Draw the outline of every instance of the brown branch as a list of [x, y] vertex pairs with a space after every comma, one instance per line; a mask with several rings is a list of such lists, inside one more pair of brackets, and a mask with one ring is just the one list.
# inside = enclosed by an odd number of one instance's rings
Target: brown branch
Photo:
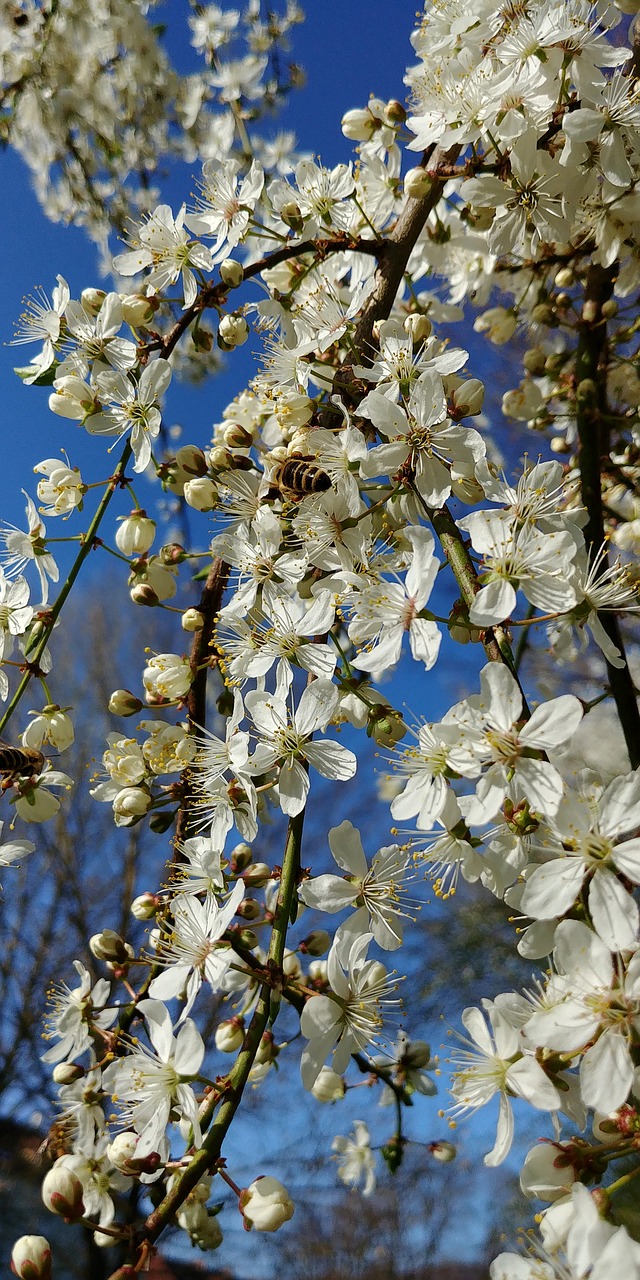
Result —
[[[388, 242], [351, 236], [340, 231], [335, 237], [309, 240], [294, 244], [288, 244], [244, 268], [243, 278], [238, 287], [246, 281], [283, 262], [311, 253], [315, 254], [319, 262], [338, 252], [358, 252], [381, 258], [385, 254]], [[151, 351], [159, 349], [164, 358], [168, 357], [196, 317], [206, 310], [220, 306], [225, 302], [231, 287], [223, 282], [202, 288], [193, 304], [183, 312], [164, 339], [157, 339], [145, 345], [140, 356], [141, 362], [145, 363]]]
[[[585, 286], [576, 359], [576, 417], [579, 443], [578, 454], [582, 500], [588, 516], [584, 531], [591, 564], [598, 562], [598, 577], [607, 572], [609, 565], [608, 554], [600, 554], [605, 542], [605, 533], [601, 487], [602, 459], [608, 456], [610, 444], [607, 420], [607, 370], [608, 362], [607, 321], [602, 308], [612, 295], [617, 268], [593, 264], [589, 269]], [[609, 686], [615, 702], [632, 768], [640, 767], [640, 712], [617, 617], [614, 612], [600, 611], [598, 617], [609, 638], [621, 653], [625, 666], [619, 669], [606, 662]]]
[[[214, 624], [221, 607], [223, 594], [227, 584], [229, 568], [223, 561], [217, 558], [212, 561], [199, 603], [197, 607], [204, 620], [202, 628], [194, 633], [190, 659], [190, 668], [193, 676], [187, 700], [187, 716], [190, 734], [206, 728], [207, 678], [210, 667], [212, 637]], [[190, 802], [192, 795], [191, 772], [188, 767], [181, 776], [181, 801], [176, 826], [175, 837], [176, 843], [182, 842], [187, 836], [190, 824]]]

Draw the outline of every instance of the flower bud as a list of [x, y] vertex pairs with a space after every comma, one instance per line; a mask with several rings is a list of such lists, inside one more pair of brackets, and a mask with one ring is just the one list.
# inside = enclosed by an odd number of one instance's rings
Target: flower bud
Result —
[[106, 1151], [107, 1157], [114, 1167], [123, 1173], [130, 1174], [132, 1170], [131, 1163], [135, 1156], [136, 1149], [139, 1142], [139, 1135], [131, 1131], [119, 1132], [107, 1147]]
[[11, 1255], [11, 1271], [22, 1280], [50, 1280], [52, 1272], [51, 1248], [47, 1239], [43, 1236], [31, 1235], [24, 1235], [15, 1242]]
[[225, 428], [222, 434], [223, 442], [228, 449], [247, 449], [251, 447], [253, 443], [253, 434], [240, 424], [232, 423]]
[[89, 948], [96, 959], [105, 962], [124, 962], [129, 958], [125, 941], [119, 934], [109, 928], [91, 936], [89, 943]]
[[245, 842], [240, 842], [232, 849], [230, 857], [230, 866], [233, 873], [236, 874], [243, 871], [251, 864], [252, 858], [252, 853], [251, 846]]
[[324, 1103], [332, 1103], [343, 1098], [346, 1092], [346, 1086], [342, 1077], [331, 1068], [323, 1067], [310, 1091], [317, 1101]]
[[304, 229], [304, 221], [299, 206], [292, 200], [284, 203], [280, 209], [280, 217], [284, 223], [290, 227], [297, 235]]
[[262, 914], [262, 908], [260, 903], [254, 898], [247, 897], [238, 906], [236, 914], [241, 918], [250, 921], [254, 921], [260, 918]]
[[408, 171], [404, 178], [404, 191], [405, 195], [415, 199], [419, 199], [426, 195], [430, 189], [432, 184], [432, 180], [429, 174], [424, 168], [416, 167]]
[[161, 904], [161, 900], [159, 896], [148, 891], [135, 898], [131, 904], [130, 910], [135, 919], [142, 921], [147, 921], [153, 918]]
[[471, 378], [462, 381], [460, 385], [456, 387], [451, 396], [453, 410], [452, 417], [459, 418], [478, 415], [482, 411], [485, 389], [484, 385], [479, 379]]
[[224, 315], [220, 322], [218, 332], [218, 342], [226, 349], [231, 349], [243, 345], [249, 337], [249, 325], [243, 316], [235, 314]]
[[385, 114], [388, 120], [395, 124], [400, 124], [404, 123], [407, 117], [407, 112], [403, 104], [398, 99], [391, 99], [386, 103]]
[[319, 985], [327, 982], [327, 961], [319, 959], [311, 961], [309, 965], [309, 977], [311, 981]]
[[118, 689], [113, 692], [109, 700], [108, 708], [111, 713], [122, 717], [128, 717], [136, 714], [142, 709], [143, 705], [142, 701], [129, 691], [125, 689]]
[[114, 815], [124, 818], [131, 818], [145, 815], [152, 804], [152, 796], [146, 791], [139, 787], [122, 788], [113, 801]]
[[185, 548], [176, 542], [165, 544], [161, 547], [158, 559], [161, 568], [166, 568], [177, 565], [183, 562], [186, 555]]
[[122, 313], [124, 321], [133, 328], [146, 326], [150, 324], [157, 309], [157, 304], [155, 298], [133, 294], [122, 297]]
[[557, 315], [553, 307], [547, 303], [538, 303], [532, 308], [531, 317], [534, 323], [551, 327], [556, 327], [558, 323]]
[[618, 304], [614, 298], [605, 300], [603, 303], [601, 309], [602, 316], [606, 319], [612, 319], [618, 314]]
[[244, 271], [241, 263], [232, 258], [227, 258], [221, 262], [219, 270], [222, 281], [231, 288], [236, 288], [241, 284], [244, 278]]
[[405, 330], [411, 337], [413, 343], [416, 344], [425, 340], [432, 334], [432, 324], [428, 317], [417, 312], [409, 315], [405, 318], [403, 326]]
[[445, 1140], [428, 1143], [428, 1149], [433, 1158], [442, 1163], [449, 1163], [455, 1158], [457, 1153], [456, 1148], [453, 1144]]
[[553, 436], [549, 442], [549, 446], [552, 452], [559, 454], [566, 454], [571, 452], [571, 447], [564, 436]]
[[294, 1215], [295, 1206], [284, 1187], [276, 1178], [261, 1176], [240, 1193], [239, 1207], [244, 1219], [246, 1229], [267, 1232], [276, 1231]]
[[247, 927], [240, 929], [238, 935], [239, 941], [241, 946], [249, 950], [253, 950], [258, 944], [259, 940], [255, 931]]
[[220, 1052], [233, 1053], [240, 1049], [243, 1042], [245, 1026], [244, 1020], [240, 1015], [219, 1024], [215, 1031], [215, 1046]]
[[341, 122], [341, 129], [344, 136], [353, 141], [369, 141], [372, 137], [375, 130], [379, 127], [380, 121], [375, 119], [371, 112], [366, 109], [356, 109], [349, 109], [343, 116]]
[[192, 445], [184, 445], [178, 449], [175, 460], [178, 467], [194, 476], [207, 474], [207, 462], [205, 454], [198, 446]]
[[301, 953], [315, 957], [319, 957], [325, 954], [329, 950], [331, 943], [331, 938], [327, 931], [320, 929], [312, 931], [300, 944], [299, 948]]
[[250, 865], [242, 874], [242, 878], [248, 887], [257, 888], [263, 888], [271, 878], [271, 870], [267, 864], [263, 862], [257, 862]]
[[143, 509], [134, 509], [128, 517], [120, 518], [120, 524], [115, 536], [116, 545], [122, 554], [128, 557], [133, 556], [139, 557], [145, 554], [150, 548], [154, 540], [156, 529], [156, 522], [149, 518]]
[[378, 704], [370, 709], [367, 718], [367, 736], [371, 737], [379, 745], [391, 747], [405, 736], [407, 729], [400, 713], [393, 708], [382, 704]]
[[83, 308], [92, 315], [97, 315], [100, 311], [106, 297], [106, 293], [103, 289], [92, 287], [88, 287], [82, 291], [80, 299]]
[[76, 1174], [62, 1165], [58, 1161], [46, 1175], [42, 1184], [42, 1201], [50, 1211], [60, 1215], [68, 1222], [77, 1221], [84, 1216], [83, 1189], [82, 1184]]
[[185, 482], [183, 492], [185, 500], [191, 507], [202, 512], [212, 511], [218, 503], [218, 493], [217, 488], [209, 476], [201, 476]]
[[554, 283], [558, 288], [563, 289], [571, 287], [575, 282], [575, 275], [572, 267], [568, 266], [563, 266], [556, 272], [554, 279]]
[[130, 597], [133, 603], [143, 606], [152, 607], [159, 605], [159, 597], [149, 583], [138, 583], [130, 589]]
[[85, 1073], [85, 1068], [79, 1064], [71, 1062], [57, 1063], [52, 1072], [52, 1078], [55, 1084], [62, 1086], [70, 1085], [83, 1077]]
[[205, 621], [203, 614], [197, 609], [192, 607], [186, 610], [181, 617], [181, 628], [187, 632], [194, 632], [202, 629]]
[[547, 359], [546, 354], [541, 347], [534, 347], [525, 351], [523, 358], [523, 364], [525, 371], [535, 376], [540, 376], [544, 374]]

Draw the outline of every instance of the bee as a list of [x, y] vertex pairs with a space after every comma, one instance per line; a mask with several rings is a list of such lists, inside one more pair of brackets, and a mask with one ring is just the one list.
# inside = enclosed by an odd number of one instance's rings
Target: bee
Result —
[[279, 466], [274, 478], [274, 483], [283, 495], [293, 500], [298, 501], [312, 494], [326, 491], [331, 488], [331, 480], [329, 476], [315, 461], [312, 457], [300, 455], [292, 455]]
[[0, 775], [2, 779], [0, 791], [4, 792], [19, 781], [25, 781], [38, 776], [43, 770], [46, 757], [38, 750], [26, 747], [15, 747], [0, 739]]

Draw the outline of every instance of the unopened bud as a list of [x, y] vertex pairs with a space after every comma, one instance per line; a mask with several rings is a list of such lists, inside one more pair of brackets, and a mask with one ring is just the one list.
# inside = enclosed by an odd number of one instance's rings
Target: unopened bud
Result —
[[221, 1022], [216, 1029], [214, 1038], [216, 1047], [220, 1052], [229, 1053], [235, 1053], [241, 1046], [244, 1040], [245, 1022], [240, 1015], [231, 1019]]
[[183, 470], [195, 476], [207, 474], [207, 461], [205, 455], [201, 449], [194, 445], [185, 445], [180, 448], [176, 455], [176, 464]]
[[141, 710], [143, 705], [142, 701], [129, 691], [125, 689], [117, 689], [112, 694], [109, 700], [108, 708], [111, 713], [122, 717], [128, 717], [136, 714]]
[[525, 370], [529, 373], [535, 376], [541, 376], [545, 371], [547, 358], [545, 352], [539, 347], [535, 347], [525, 351], [523, 358], [523, 365]]
[[218, 332], [218, 342], [225, 349], [232, 349], [242, 345], [247, 341], [250, 332], [248, 323], [242, 315], [225, 315], [220, 322]]
[[62, 1086], [66, 1086], [74, 1083], [85, 1075], [85, 1068], [79, 1064], [71, 1062], [57, 1063], [52, 1072], [52, 1078], [55, 1084]]
[[220, 275], [223, 282], [231, 288], [236, 288], [242, 283], [244, 276], [244, 271], [241, 263], [231, 258], [226, 258], [220, 265]]
[[133, 603], [141, 606], [154, 607], [160, 603], [159, 598], [151, 586], [147, 583], [138, 583], [130, 589], [130, 597]]
[[203, 614], [197, 608], [189, 608], [181, 615], [181, 628], [187, 632], [194, 632], [202, 629], [205, 621]]
[[88, 287], [82, 291], [80, 299], [83, 308], [92, 315], [97, 315], [100, 311], [106, 297], [106, 293], [103, 289], [92, 287]]
[[259, 1064], [269, 1063], [273, 1062], [278, 1055], [280, 1051], [275, 1042], [272, 1031], [265, 1031], [262, 1036], [255, 1055], [255, 1062]]
[[15, 1242], [11, 1255], [11, 1271], [22, 1280], [50, 1280], [52, 1273], [51, 1249], [48, 1241], [44, 1236], [24, 1235]]
[[218, 493], [217, 488], [209, 476], [201, 476], [185, 482], [183, 492], [185, 500], [189, 506], [202, 512], [211, 512], [218, 504]]
[[327, 931], [320, 929], [312, 931], [300, 944], [300, 952], [315, 957], [319, 957], [323, 955], [328, 951], [331, 944], [331, 938]]
[[369, 110], [355, 108], [347, 111], [343, 116], [341, 122], [341, 129], [344, 136], [353, 141], [369, 141], [372, 137], [375, 130], [379, 127], [380, 121], [375, 118]]
[[251, 864], [252, 858], [252, 853], [251, 846], [245, 842], [240, 842], [232, 849], [230, 857], [230, 866], [233, 873], [236, 874], [243, 871]]
[[63, 1217], [67, 1222], [75, 1222], [84, 1216], [83, 1188], [79, 1178], [69, 1169], [57, 1162], [54, 1166], [46, 1175], [42, 1184], [42, 1199], [47, 1209]]
[[400, 713], [392, 707], [382, 704], [378, 704], [370, 709], [367, 719], [367, 736], [371, 737], [377, 744], [387, 747], [391, 747], [405, 736], [407, 728]]
[[128, 959], [127, 945], [121, 935], [110, 929], [106, 929], [90, 937], [89, 948], [96, 959], [103, 961], [118, 962], [122, 963]]
[[121, 790], [116, 796], [113, 802], [113, 808], [115, 815], [123, 817], [134, 817], [143, 816], [148, 810], [152, 803], [152, 797], [148, 792], [138, 787], [129, 787]]
[[463, 381], [453, 392], [451, 398], [454, 412], [452, 416], [459, 418], [476, 415], [482, 412], [485, 389], [484, 385], [479, 379], [471, 378]]
[[576, 388], [576, 398], [579, 403], [586, 404], [594, 402], [597, 394], [597, 390], [595, 380], [588, 378], [580, 380]]
[[534, 322], [549, 327], [557, 327], [558, 321], [554, 308], [546, 303], [539, 303], [532, 308], [531, 317]]
[[135, 919], [142, 921], [147, 921], [153, 918], [161, 904], [161, 899], [155, 894], [148, 891], [135, 898], [131, 904], [130, 910]]
[[236, 914], [241, 918], [245, 920], [252, 921], [259, 919], [262, 914], [262, 908], [260, 903], [254, 898], [246, 897], [238, 906]]
[[223, 440], [228, 449], [246, 449], [251, 447], [253, 443], [253, 434], [240, 424], [233, 423], [224, 428], [223, 435]]
[[405, 318], [403, 326], [405, 330], [411, 337], [413, 343], [416, 344], [425, 340], [432, 334], [432, 324], [428, 317], [419, 313], [412, 313]]
[[429, 174], [424, 168], [416, 167], [408, 171], [404, 178], [404, 192], [408, 197], [419, 199], [426, 195], [432, 187], [432, 180]]
[[571, 452], [571, 447], [564, 436], [555, 436], [550, 439], [549, 444], [551, 451], [557, 454], [566, 454]]
[[313, 1095], [320, 1103], [332, 1103], [343, 1098], [346, 1092], [346, 1086], [342, 1077], [331, 1068], [323, 1066], [311, 1090]]
[[554, 283], [558, 288], [563, 289], [571, 287], [575, 282], [575, 275], [573, 269], [569, 266], [564, 266], [559, 269], [555, 275], [554, 279]]
[[144, 327], [150, 324], [157, 309], [157, 303], [155, 299], [136, 294], [122, 297], [122, 313], [124, 321], [133, 328]]
[[263, 888], [272, 877], [271, 870], [267, 864], [263, 862], [257, 862], [250, 865], [242, 875], [242, 879], [248, 887], [257, 888]]
[[177, 542], [165, 544], [161, 547], [159, 554], [159, 560], [162, 565], [169, 566], [176, 565], [183, 562], [186, 556], [185, 548]]
[[389, 122], [403, 124], [407, 117], [407, 112], [403, 104], [398, 99], [390, 99], [386, 105], [385, 114]]
[[607, 300], [603, 303], [601, 308], [602, 316], [606, 319], [613, 319], [618, 313], [618, 305], [615, 299], [612, 298]]
[[240, 943], [245, 949], [252, 950], [258, 945], [258, 936], [254, 930], [245, 927], [239, 930], [239, 939]]
[[288, 201], [283, 204], [280, 210], [280, 217], [284, 223], [290, 227], [295, 233], [300, 233], [304, 226], [304, 221], [299, 206], [293, 201]]
[[456, 1148], [453, 1144], [445, 1140], [428, 1143], [428, 1149], [433, 1158], [442, 1163], [449, 1163], [455, 1158], [457, 1153]]

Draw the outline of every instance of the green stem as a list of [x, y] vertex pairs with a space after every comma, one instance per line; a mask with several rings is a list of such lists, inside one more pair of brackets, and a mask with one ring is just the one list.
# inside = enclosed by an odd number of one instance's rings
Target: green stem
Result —
[[95, 536], [114, 494], [119, 487], [132, 452], [131, 444], [127, 442], [115, 471], [109, 482], [92, 520], [82, 539], [81, 547], [67, 578], [56, 600], [39, 625], [35, 627], [25, 646], [25, 655], [30, 664], [0, 720], [0, 735], [4, 729], [38, 668], [39, 661], [43, 654], [58, 618], [85, 561], [93, 549]]
[[[142, 1257], [147, 1255], [149, 1245], [155, 1241], [198, 1181], [212, 1168], [219, 1157], [224, 1139], [240, 1104], [253, 1062], [268, 1023], [273, 990], [283, 979], [282, 971], [288, 926], [295, 897], [299, 868], [304, 816], [304, 811], [290, 819], [283, 858], [281, 877], [266, 967], [270, 971], [271, 981], [262, 983], [259, 1000], [232, 1071], [227, 1078], [224, 1097], [215, 1119], [204, 1138], [203, 1145], [193, 1157], [171, 1190], [145, 1221], [143, 1235], [139, 1238], [138, 1251]], [[214, 1094], [202, 1110], [201, 1121], [205, 1126], [219, 1102], [219, 1094]], [[120, 1268], [111, 1275], [110, 1280], [122, 1280], [131, 1272]]]

